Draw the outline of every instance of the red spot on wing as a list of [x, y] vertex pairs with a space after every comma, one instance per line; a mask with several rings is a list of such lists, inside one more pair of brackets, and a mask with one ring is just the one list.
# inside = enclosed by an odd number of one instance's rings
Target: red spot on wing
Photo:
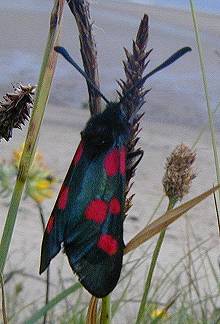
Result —
[[120, 173], [124, 176], [126, 173], [126, 148], [123, 146], [120, 151]]
[[89, 220], [91, 220], [97, 223], [101, 223], [106, 219], [108, 206], [106, 202], [100, 199], [93, 199], [87, 206], [85, 212], [85, 217]]
[[58, 208], [61, 209], [65, 209], [68, 201], [69, 187], [67, 187], [63, 185], [58, 199]]
[[51, 215], [49, 219], [47, 224], [46, 231], [49, 235], [52, 230], [54, 226], [55, 220], [55, 216], [53, 215]]
[[115, 254], [118, 250], [118, 241], [111, 236], [112, 235], [106, 234], [102, 234], [99, 239], [99, 240], [97, 244], [98, 248], [102, 249], [104, 252], [111, 256]]
[[119, 171], [119, 160], [120, 158], [118, 149], [114, 149], [108, 153], [105, 158], [104, 163], [104, 167], [106, 172], [108, 176], [115, 176]]
[[114, 214], [112, 215], [116, 215], [120, 214], [121, 209], [120, 202], [117, 198], [112, 198], [109, 204], [109, 213]]
[[83, 143], [82, 141], [81, 141], [77, 149], [73, 159], [73, 162], [72, 162], [74, 166], [77, 165], [81, 158], [83, 153], [84, 148]]

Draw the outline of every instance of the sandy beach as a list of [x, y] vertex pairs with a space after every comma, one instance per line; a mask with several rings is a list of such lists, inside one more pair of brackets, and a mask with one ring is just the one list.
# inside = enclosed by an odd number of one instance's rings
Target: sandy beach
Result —
[[[207, 115], [191, 18], [189, 13], [173, 9], [159, 9], [152, 6], [125, 4], [108, 1], [94, 1], [91, 6], [91, 14], [95, 21], [94, 29], [97, 45], [101, 88], [108, 98], [116, 99], [117, 79], [124, 78], [122, 60], [124, 58], [123, 47], [131, 48], [131, 41], [135, 36], [139, 22], [145, 12], [149, 15], [150, 23], [149, 49], [153, 48], [150, 58], [149, 70], [153, 68], [180, 47], [191, 46], [193, 51], [165, 71], [159, 73], [147, 82], [146, 88], [153, 88], [146, 98], [143, 109], [146, 113], [142, 123], [142, 130], [140, 144], [146, 153], [138, 169], [133, 190], [136, 194], [133, 207], [125, 224], [125, 241], [127, 241], [147, 223], [163, 194], [163, 189], [161, 183], [164, 172], [165, 159], [177, 144], [184, 143], [192, 146], [202, 128], [207, 122]], [[82, 103], [87, 101], [85, 81], [60, 58], [39, 141], [39, 148], [44, 156], [49, 168], [62, 180], [64, 176], [80, 139], [80, 133], [89, 117], [89, 111], [82, 108]], [[15, 10], [6, 10], [0, 13], [0, 39], [1, 49], [0, 66], [3, 72], [0, 77], [1, 95], [10, 90], [10, 82], [37, 82], [38, 73], [48, 28], [48, 14]], [[192, 247], [206, 239], [210, 239], [203, 246], [203, 251], [211, 250], [210, 254], [214, 264], [218, 268], [219, 240], [214, 209], [213, 198], [211, 197], [169, 228], [167, 234], [159, 261], [162, 267], [168, 269], [187, 251], [187, 238], [190, 234]], [[7, 271], [17, 268], [38, 277], [39, 258], [42, 234], [37, 210], [31, 202], [24, 201], [21, 206], [17, 221], [8, 264]], [[219, 100], [220, 85], [219, 80], [220, 60], [215, 51], [219, 49], [219, 31], [220, 23], [219, 16], [204, 14], [198, 14], [199, 20], [212, 107], [215, 108]], [[194, 181], [191, 192], [185, 199], [189, 199], [211, 187], [216, 180], [210, 136], [207, 129], [196, 147], [197, 155], [196, 169], [197, 177]], [[62, 45], [69, 49], [76, 59], [80, 62], [77, 30], [72, 16], [66, 7], [63, 25]], [[12, 150], [25, 140], [25, 131], [15, 131], [13, 138], [9, 143], [1, 141], [1, 158], [8, 159], [11, 155]], [[22, 298], [28, 300], [30, 284], [32, 288], [32, 300], [44, 295], [43, 286], [28, 278], [25, 283]], [[7, 213], [7, 206], [1, 202], [0, 228], [3, 229], [4, 220]], [[56, 193], [53, 198], [43, 206], [48, 217], [56, 197]], [[51, 269], [55, 270], [63, 261], [64, 257], [61, 255], [54, 260]], [[147, 260], [137, 276], [142, 287]], [[166, 198], [155, 215], [160, 216], [165, 210], [167, 203]], [[64, 272], [70, 279], [72, 275], [68, 266], [64, 265]], [[133, 316], [134, 306], [128, 310], [129, 316]], [[215, 115], [215, 121], [219, 120], [219, 114]], [[142, 250], [148, 248], [149, 244], [145, 244]], [[196, 236], [192, 238], [192, 229]], [[219, 131], [216, 138], [219, 142]], [[131, 215], [138, 220], [133, 221]], [[55, 291], [59, 291], [58, 283]], [[55, 189], [58, 193], [59, 186]], [[219, 123], [215, 125], [219, 128]]]

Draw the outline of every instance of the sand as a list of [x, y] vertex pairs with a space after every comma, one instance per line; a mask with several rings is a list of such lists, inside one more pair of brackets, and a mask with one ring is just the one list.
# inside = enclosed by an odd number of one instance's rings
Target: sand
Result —
[[[106, 96], [115, 98], [116, 80], [124, 76], [121, 62], [124, 57], [122, 46], [130, 48], [140, 20], [144, 12], [150, 16], [150, 31], [149, 48], [154, 48], [151, 58], [150, 68], [154, 67], [174, 51], [183, 46], [191, 46], [193, 51], [173, 66], [150, 79], [146, 86], [152, 88], [143, 108], [146, 114], [142, 122], [142, 130], [140, 144], [146, 153], [138, 169], [133, 190], [136, 194], [133, 207], [125, 224], [125, 242], [148, 222], [163, 193], [161, 182], [166, 158], [175, 146], [182, 143], [192, 146], [202, 126], [207, 123], [207, 115], [200, 74], [197, 53], [190, 14], [179, 10], [132, 4], [125, 4], [108, 1], [96, 1], [90, 6], [95, 22], [94, 28], [99, 56], [101, 87]], [[39, 147], [49, 167], [62, 180], [64, 176], [80, 138], [80, 133], [89, 117], [89, 111], [81, 108], [81, 104], [87, 101], [86, 87], [84, 81], [64, 62], [60, 60], [40, 136]], [[48, 24], [48, 15], [44, 13], [9, 11], [0, 12], [0, 32], [1, 54], [4, 58], [4, 72], [9, 68], [8, 82], [4, 75], [0, 77], [1, 93], [10, 88], [10, 81], [37, 81], [37, 69], [40, 63], [40, 56], [45, 43]], [[168, 229], [160, 259], [161, 266], [167, 269], [173, 265], [187, 249], [187, 233], [186, 228], [192, 226], [196, 237], [192, 241], [192, 246], [208, 238], [210, 240], [203, 245], [203, 251], [213, 248], [211, 254], [213, 262], [217, 269], [217, 259], [219, 255], [219, 240], [212, 197], [191, 211], [186, 218], [178, 221]], [[40, 221], [34, 204], [26, 200], [21, 205], [11, 247], [9, 260], [5, 271], [19, 268], [39, 279], [38, 272], [40, 249], [42, 235]], [[199, 14], [199, 19], [206, 64], [206, 68], [212, 106], [214, 109], [218, 101], [219, 85], [219, 58], [215, 52], [219, 47], [219, 16]], [[196, 147], [197, 155], [196, 169], [197, 177], [193, 183], [188, 199], [210, 188], [216, 180], [210, 136], [207, 130]], [[80, 60], [76, 30], [71, 14], [66, 10], [65, 14], [62, 43], [73, 52], [76, 59]], [[30, 286], [31, 288], [31, 301], [44, 295], [43, 286], [28, 278], [24, 284], [23, 298], [30, 303]], [[15, 131], [13, 139], [9, 143], [1, 142], [1, 158], [9, 158], [13, 149], [23, 142], [25, 131]], [[14, 68], [16, 75], [6, 58], [14, 53], [28, 58], [28, 67]], [[2, 201], [0, 222], [2, 230], [7, 211], [7, 207]], [[64, 258], [61, 254], [52, 264], [51, 271], [56, 273], [55, 269], [63, 263]], [[43, 206], [48, 217], [57, 195]], [[136, 274], [141, 288], [144, 278], [147, 260], [143, 269]], [[166, 198], [156, 215], [160, 216], [165, 210], [167, 203]], [[73, 278], [65, 260], [64, 273], [69, 278]], [[128, 316], [133, 316], [134, 307], [132, 305]], [[150, 244], [145, 244], [144, 249], [148, 248]], [[57, 292], [61, 289], [57, 283]], [[133, 221], [131, 215], [138, 220]], [[216, 137], [219, 141], [219, 132]], [[55, 189], [58, 193], [59, 186]]]

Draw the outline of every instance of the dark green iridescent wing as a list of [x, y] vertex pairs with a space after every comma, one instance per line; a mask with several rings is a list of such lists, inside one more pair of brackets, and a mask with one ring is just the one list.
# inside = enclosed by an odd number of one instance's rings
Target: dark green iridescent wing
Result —
[[53, 221], [49, 220], [49, 228], [45, 233], [42, 246], [41, 271], [42, 273], [49, 264], [52, 258], [59, 252], [62, 241], [70, 264], [73, 270], [78, 276], [81, 282], [89, 292], [98, 297], [103, 297], [113, 290], [119, 278], [121, 270], [124, 244], [123, 239], [124, 201], [126, 162], [126, 148], [117, 139], [112, 147], [98, 155], [91, 161], [82, 143], [78, 150], [80, 158], [74, 159], [63, 185], [51, 216]]

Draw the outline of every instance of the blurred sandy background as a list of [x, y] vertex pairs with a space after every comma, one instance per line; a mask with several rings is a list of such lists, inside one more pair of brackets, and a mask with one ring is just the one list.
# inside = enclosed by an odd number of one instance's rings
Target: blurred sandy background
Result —
[[[136, 194], [130, 216], [135, 216], [137, 220], [127, 219], [125, 225], [125, 237], [126, 241], [147, 223], [163, 193], [161, 182], [163, 176], [165, 159], [175, 146], [181, 143], [192, 145], [201, 129], [207, 122], [207, 115], [191, 18], [189, 13], [175, 9], [167, 9], [150, 6], [107, 1], [92, 1], [91, 13], [95, 21], [94, 31], [97, 44], [101, 88], [108, 98], [116, 99], [116, 79], [123, 78], [122, 58], [124, 58], [123, 47], [131, 48], [131, 41], [135, 37], [139, 22], [145, 12], [150, 17], [150, 27], [149, 48], [153, 48], [149, 69], [152, 69], [180, 47], [191, 46], [193, 51], [172, 66], [154, 76], [147, 83], [145, 88], [153, 88], [147, 96], [143, 109], [146, 113], [142, 122], [141, 145], [146, 153], [139, 167], [135, 180], [134, 190]], [[80, 133], [89, 117], [89, 111], [82, 108], [82, 103], [87, 102], [87, 92], [85, 82], [61, 57], [58, 64], [54, 82], [39, 141], [39, 147], [49, 167], [59, 177], [63, 179], [80, 137]], [[0, 65], [0, 76], [1, 96], [7, 91], [11, 91], [10, 83], [21, 82], [25, 83], [32, 82], [36, 84], [43, 50], [47, 35], [49, 16], [47, 12], [26, 11], [17, 9], [4, 9], [0, 14], [0, 42], [1, 46]], [[214, 209], [212, 197], [190, 212], [186, 217], [169, 227], [160, 258], [160, 264], [167, 269], [187, 250], [187, 227], [193, 226], [196, 238], [191, 241], [192, 247], [206, 238], [210, 240], [204, 245], [204, 252], [212, 247], [213, 262], [218, 270], [219, 240]], [[41, 226], [36, 209], [31, 202], [23, 202], [18, 216], [8, 264], [8, 270], [19, 268], [37, 276], [38, 272], [41, 240]], [[220, 85], [219, 79], [220, 69], [220, 58], [216, 53], [220, 48], [220, 16], [202, 13], [198, 15], [205, 57], [207, 76], [212, 107], [214, 109], [219, 101]], [[210, 136], [207, 130], [196, 147], [198, 157], [196, 165], [197, 177], [194, 181], [188, 199], [211, 187], [216, 180]], [[63, 23], [63, 32], [61, 44], [68, 48], [77, 61], [80, 62], [78, 35], [73, 18], [66, 7]], [[9, 143], [1, 142], [1, 158], [8, 159], [13, 149], [25, 140], [25, 131], [15, 131], [12, 139]], [[43, 286], [36, 284], [29, 279], [25, 281], [24, 299], [31, 285], [33, 297], [44, 296]], [[7, 207], [1, 203], [0, 225], [2, 230], [7, 211]], [[48, 218], [57, 194], [44, 206]], [[61, 255], [52, 262], [51, 270], [62, 263], [65, 258]], [[166, 209], [167, 202], [165, 200], [157, 214], [159, 216]], [[219, 131], [219, 114], [215, 114], [215, 124]], [[67, 266], [66, 274], [71, 279], [72, 273]], [[143, 273], [140, 273], [140, 286], [144, 278]], [[216, 140], [220, 140], [218, 131]]]

